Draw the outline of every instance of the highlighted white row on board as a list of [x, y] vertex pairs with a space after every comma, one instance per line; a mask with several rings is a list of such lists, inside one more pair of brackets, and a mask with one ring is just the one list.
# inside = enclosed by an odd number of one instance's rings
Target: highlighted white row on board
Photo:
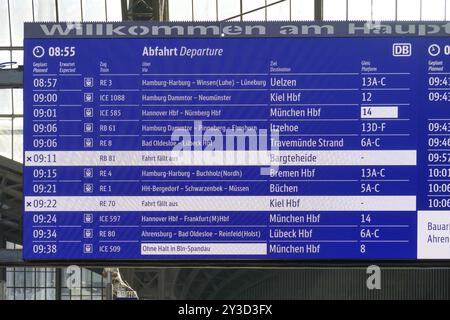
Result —
[[230, 166], [234, 165], [239, 166], [275, 166], [279, 165], [284, 166], [312, 165], [317, 166], [358, 166], [373, 165], [412, 166], [417, 165], [417, 150], [372, 150], [312, 151], [306, 150], [302, 151], [270, 150], [268, 151], [25, 151], [25, 166], [102, 166], [106, 165], [125, 166], [138, 166], [155, 165], [166, 166], [171, 165], [178, 166], [203, 165]]

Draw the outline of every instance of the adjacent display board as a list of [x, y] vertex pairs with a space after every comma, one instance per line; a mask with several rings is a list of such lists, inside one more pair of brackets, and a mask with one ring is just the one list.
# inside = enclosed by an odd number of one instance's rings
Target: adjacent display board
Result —
[[81, 24], [25, 24], [24, 133], [24, 259], [39, 260], [237, 259], [241, 260], [362, 259], [450, 259], [450, 49], [449, 24], [403, 24], [325, 23], [319, 26], [305, 23], [277, 23], [137, 24], [132, 22]]

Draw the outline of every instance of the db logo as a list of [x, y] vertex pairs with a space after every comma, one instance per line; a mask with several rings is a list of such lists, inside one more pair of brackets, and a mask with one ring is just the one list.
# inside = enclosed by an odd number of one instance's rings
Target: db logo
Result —
[[412, 45], [409, 43], [397, 43], [393, 44], [393, 56], [396, 57], [410, 57], [412, 54]]

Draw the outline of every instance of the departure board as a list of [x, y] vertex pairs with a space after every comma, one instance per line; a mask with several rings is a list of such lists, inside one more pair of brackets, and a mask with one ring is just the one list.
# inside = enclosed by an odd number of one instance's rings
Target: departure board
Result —
[[316, 25], [301, 22], [283, 23], [128, 23], [25, 24], [24, 84], [24, 259], [29, 260], [403, 260], [450, 259], [450, 41], [448, 24], [339, 22]]

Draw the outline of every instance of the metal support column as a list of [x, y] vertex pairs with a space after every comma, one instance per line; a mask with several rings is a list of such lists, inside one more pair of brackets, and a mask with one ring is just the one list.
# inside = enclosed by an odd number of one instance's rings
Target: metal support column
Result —
[[314, 0], [314, 16], [316, 21], [322, 21], [323, 19], [323, 0]]
[[62, 298], [62, 268], [56, 268], [55, 273], [55, 300], [61, 300]]
[[[3, 235], [3, 230], [0, 226], [0, 251], [6, 249], [6, 239]], [[4, 268], [0, 266], [0, 282], [5, 281], [6, 281], [6, 268]], [[0, 294], [1, 296], [1, 292]]]
[[168, 20], [168, 0], [129, 0], [127, 4], [127, 0], [122, 0], [122, 16], [123, 20], [144, 21], [164, 21]]

